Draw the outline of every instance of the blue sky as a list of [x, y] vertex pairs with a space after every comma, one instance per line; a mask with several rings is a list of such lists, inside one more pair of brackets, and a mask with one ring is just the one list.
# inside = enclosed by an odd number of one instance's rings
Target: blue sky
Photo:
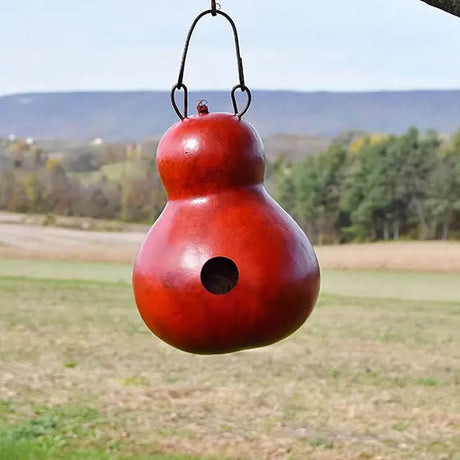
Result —
[[[239, 29], [248, 86], [254, 89], [329, 90], [434, 89], [460, 88], [460, 19], [430, 7], [418, 0], [316, 0], [221, 0], [223, 10], [232, 15]], [[0, 75], [0, 94], [37, 91], [80, 90], [127, 90], [148, 89], [169, 90], [176, 79], [186, 33], [195, 16], [210, 5], [209, 0], [91, 0], [0, 0], [0, 53], [2, 64]], [[230, 28], [223, 18], [208, 17], [199, 25], [191, 47], [185, 81], [190, 89], [229, 89], [237, 82], [235, 58]]]

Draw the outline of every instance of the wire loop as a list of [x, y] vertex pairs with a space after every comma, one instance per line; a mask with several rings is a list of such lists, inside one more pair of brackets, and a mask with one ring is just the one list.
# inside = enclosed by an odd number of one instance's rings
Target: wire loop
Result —
[[[187, 117], [188, 113], [188, 91], [183, 82], [184, 78], [185, 66], [190, 43], [194, 31], [198, 22], [205, 16], [210, 14], [214, 16], [220, 15], [227, 19], [231, 26], [233, 31], [236, 53], [238, 72], [239, 83], [231, 90], [231, 97], [235, 115], [241, 117], [248, 111], [252, 98], [251, 93], [245, 82], [243, 63], [241, 55], [238, 33], [235, 23], [229, 15], [217, 8], [218, 3], [213, 0], [211, 0], [211, 9], [203, 12], [195, 19], [188, 33], [186, 40], [181, 62], [178, 79], [177, 83], [173, 87], [171, 93], [171, 99], [172, 105], [178, 116], [181, 120]], [[239, 89], [247, 94], [248, 99], [245, 108], [239, 113], [236, 100], [235, 93]], [[184, 89], [184, 109], [182, 113], [178, 107], [175, 98], [175, 91]]]
[[[234, 86], [231, 92], [231, 95], [233, 107], [235, 115], [239, 117], [240, 118], [247, 112], [250, 106], [252, 100], [252, 96], [251, 92], [248, 87], [244, 85], [239, 84], [235, 86]], [[239, 112], [235, 94], [238, 89], [242, 92], [247, 94], [247, 101], [246, 105], [243, 110]]]
[[[174, 109], [179, 118], [182, 120], [188, 116], [188, 90], [186, 86], [182, 83], [180, 85], [178, 84], [174, 85], [171, 91], [171, 102]], [[179, 90], [183, 89], [184, 91], [184, 96], [183, 105], [184, 107], [183, 114], [180, 110], [176, 102], [175, 94], [177, 90], [181, 91]]]

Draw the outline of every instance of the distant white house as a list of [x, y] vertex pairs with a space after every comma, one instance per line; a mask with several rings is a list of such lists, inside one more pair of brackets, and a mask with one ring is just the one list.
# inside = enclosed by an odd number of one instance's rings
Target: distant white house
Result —
[[101, 145], [103, 144], [103, 140], [100, 138], [97, 138], [93, 139], [90, 143], [90, 145], [97, 146]]

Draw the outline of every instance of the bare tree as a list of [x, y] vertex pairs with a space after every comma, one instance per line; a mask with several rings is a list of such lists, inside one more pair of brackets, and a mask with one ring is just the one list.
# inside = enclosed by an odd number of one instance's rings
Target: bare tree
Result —
[[421, 0], [428, 4], [432, 6], [443, 10], [456, 16], [460, 17], [460, 0]]

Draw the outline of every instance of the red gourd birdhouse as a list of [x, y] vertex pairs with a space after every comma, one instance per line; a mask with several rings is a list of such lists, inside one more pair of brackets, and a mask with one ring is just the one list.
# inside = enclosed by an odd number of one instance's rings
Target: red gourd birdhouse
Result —
[[[319, 292], [319, 267], [314, 251], [307, 237], [295, 222], [268, 194], [263, 186], [264, 166], [264, 153], [262, 141], [252, 126], [241, 119], [243, 113], [238, 113], [234, 90], [239, 89], [248, 95], [247, 111], [251, 98], [249, 89], [245, 87], [237, 37], [233, 22], [224, 12], [216, 11], [228, 19], [234, 27], [240, 73], [240, 84], [231, 91], [235, 114], [209, 113], [206, 105], [200, 102], [197, 115], [187, 117], [187, 90], [181, 79], [173, 89], [173, 104], [181, 119], [164, 134], [157, 150], [157, 166], [168, 197], [165, 209], [148, 233], [138, 252], [134, 267], [133, 284], [136, 302], [141, 316], [152, 332], [169, 344], [184, 351], [201, 354], [216, 354], [269, 345], [290, 335], [304, 323], [312, 311]], [[185, 89], [185, 114], [180, 113], [174, 100], [175, 89]], [[182, 77], [188, 44], [187, 40], [181, 72]], [[201, 16], [215, 12], [211, 9], [197, 18], [192, 29]]]

